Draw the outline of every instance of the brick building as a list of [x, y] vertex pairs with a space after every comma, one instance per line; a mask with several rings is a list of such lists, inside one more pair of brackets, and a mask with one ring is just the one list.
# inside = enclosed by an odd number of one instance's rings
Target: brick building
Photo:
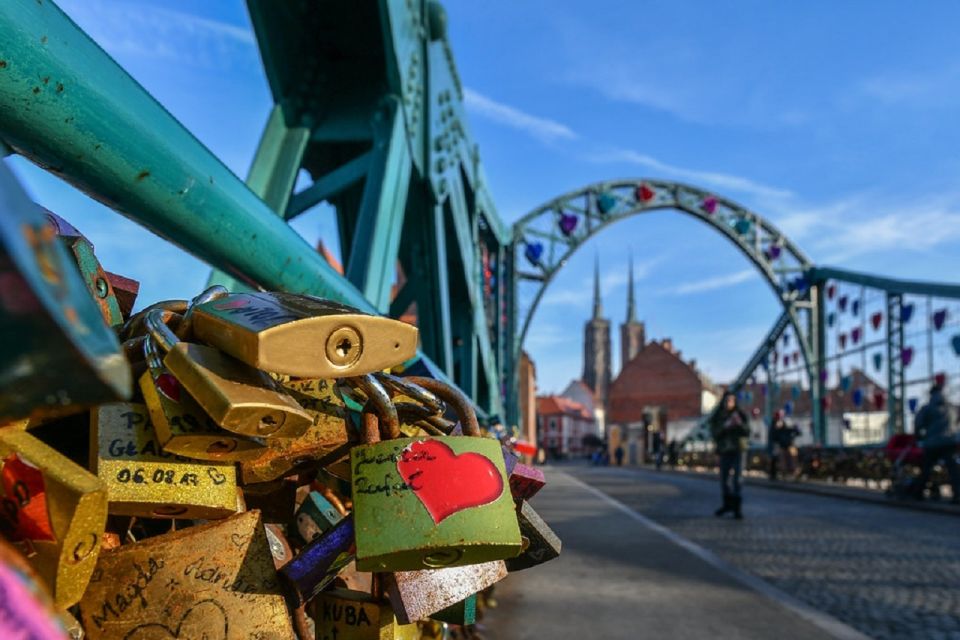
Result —
[[585, 454], [586, 450], [583, 445], [583, 437], [589, 434], [597, 435], [597, 424], [592, 413], [581, 404], [563, 396], [551, 395], [537, 397], [537, 418], [539, 438], [539, 446], [544, 449], [548, 457], [554, 458], [569, 457], [577, 457]]
[[[669, 339], [647, 343], [623, 368], [610, 387], [608, 405], [608, 425], [618, 427], [620, 439], [635, 442], [639, 450], [630, 452], [630, 458], [641, 456], [650, 449], [652, 431], [659, 428], [665, 443], [670, 440], [680, 440], [697, 425], [704, 414], [712, 409], [718, 399], [718, 391], [711, 381], [697, 370], [695, 360], [685, 361]], [[644, 421], [653, 423], [651, 429], [644, 428]]]

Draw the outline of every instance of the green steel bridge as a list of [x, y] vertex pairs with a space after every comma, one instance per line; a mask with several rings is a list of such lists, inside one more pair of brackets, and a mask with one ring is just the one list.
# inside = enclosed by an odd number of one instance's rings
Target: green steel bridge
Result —
[[[211, 281], [236, 289], [256, 287], [326, 296], [366, 311], [399, 317], [415, 305], [422, 340], [419, 358], [434, 374], [451, 380], [473, 398], [486, 418], [517, 421], [517, 366], [523, 342], [542, 295], [569, 257], [597, 232], [629, 216], [666, 208], [694, 217], [733, 243], [764, 277], [783, 310], [732, 386], [745, 394], [763, 393], [767, 414], [784, 404], [809, 418], [818, 442], [832, 444], [829, 423], [856, 411], [885, 415], [885, 434], [905, 429], [923, 386], [959, 367], [960, 335], [951, 335], [951, 318], [960, 319], [960, 285], [901, 281], [816, 265], [767, 218], [709, 190], [650, 177], [594, 183], [557, 196], [508, 227], [498, 215], [464, 111], [463, 89], [447, 34], [445, 9], [435, 0], [389, 0], [354, 2], [248, 0], [248, 6], [274, 103], [246, 180], [239, 179], [50, 0], [6, 0], [0, 4], [0, 152], [19, 154], [213, 266]], [[343, 277], [287, 224], [323, 201], [335, 207], [344, 267]], [[84, 290], [60, 295], [89, 322], [63, 326], [80, 352], [106, 357], [120, 353], [116, 340], [98, 330]], [[1, 164], [0, 203], [27, 216], [32, 206]], [[313, 180], [305, 189], [294, 188], [303, 169]], [[398, 265], [405, 277], [395, 288]]]

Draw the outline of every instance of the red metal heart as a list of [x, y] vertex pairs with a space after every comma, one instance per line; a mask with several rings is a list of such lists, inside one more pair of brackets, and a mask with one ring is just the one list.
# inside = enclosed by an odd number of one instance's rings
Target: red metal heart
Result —
[[875, 330], [879, 328], [882, 322], [883, 316], [881, 312], [875, 312], [871, 317], [871, 324]]
[[481, 506], [493, 502], [502, 495], [504, 488], [502, 476], [492, 461], [483, 455], [473, 452], [456, 455], [448, 445], [438, 440], [426, 439], [414, 442], [405, 448], [397, 462], [397, 469], [402, 479], [413, 491], [427, 510], [436, 524], [453, 514], [471, 507]]
[[653, 199], [656, 194], [656, 192], [652, 189], [645, 183], [641, 183], [641, 184], [636, 190], [636, 195], [637, 199], [644, 203], [648, 202]]

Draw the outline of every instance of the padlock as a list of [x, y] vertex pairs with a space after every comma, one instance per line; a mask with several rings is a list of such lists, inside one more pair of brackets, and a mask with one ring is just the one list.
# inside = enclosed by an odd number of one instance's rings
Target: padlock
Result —
[[309, 542], [289, 563], [280, 569], [280, 575], [284, 578], [291, 601], [298, 605], [309, 601], [325, 588], [330, 585], [341, 571], [355, 559], [355, 532], [353, 516], [348, 515], [327, 532]]
[[313, 423], [302, 436], [294, 438], [270, 438], [269, 448], [255, 459], [240, 461], [240, 478], [244, 484], [270, 481], [290, 474], [303, 467], [313, 465], [326, 465], [346, 456], [357, 441], [357, 433], [348, 424], [343, 401], [338, 398], [330, 381], [322, 379], [312, 379], [285, 382], [281, 387], [311, 416]]
[[150, 640], [162, 638], [236, 640], [254, 638], [266, 640], [289, 640], [294, 637], [289, 615], [282, 595], [264, 527], [257, 511], [248, 511], [224, 520], [157, 536], [101, 554], [94, 576], [80, 604], [80, 616], [90, 640]]
[[418, 332], [416, 327], [398, 320], [366, 314], [358, 310], [341, 304], [307, 295], [278, 292], [233, 293], [228, 297], [196, 306], [193, 321], [193, 332], [197, 339], [214, 346], [255, 368], [306, 378], [338, 378], [361, 375], [400, 364], [415, 355], [418, 341]]
[[91, 413], [91, 467], [106, 484], [111, 514], [141, 516], [151, 518], [223, 518], [237, 511], [237, 490], [235, 469], [232, 464], [192, 462], [164, 452], [156, 439], [145, 405], [131, 403], [108, 403], [97, 407]]
[[220, 462], [253, 459], [263, 454], [268, 448], [262, 441], [232, 433], [219, 428], [194, 399], [162, 364], [153, 337], [148, 334], [143, 341], [147, 369], [140, 377], [139, 384], [158, 441], [165, 451], [193, 459]]
[[260, 437], [296, 437], [302, 435], [312, 423], [312, 418], [288, 395], [279, 389], [276, 382], [260, 371], [242, 363], [212, 347], [180, 341], [163, 321], [163, 311], [155, 310], [146, 315], [144, 323], [160, 349], [165, 353], [163, 364], [189, 394], [194, 398], [217, 425], [235, 433]]
[[308, 543], [337, 524], [343, 517], [337, 509], [318, 491], [310, 491], [298, 509], [296, 515], [297, 532], [302, 540]]
[[46, 413], [64, 413], [100, 402], [128, 398], [131, 391], [130, 371], [115, 335], [104, 322], [73, 262], [38, 208], [26, 195], [5, 164], [0, 162], [0, 319], [0, 418], [0, 422]]
[[524, 540], [524, 549], [518, 557], [507, 559], [506, 564], [508, 571], [513, 572], [518, 571], [542, 564], [559, 556], [561, 551], [561, 542], [559, 538], [547, 524], [526, 501], [522, 501], [518, 510], [518, 517], [521, 534]]
[[509, 475], [509, 482], [511, 493], [515, 501], [528, 501], [542, 489], [546, 482], [544, 474], [540, 469], [518, 462], [514, 466], [513, 470]]
[[4, 492], [0, 522], [5, 536], [19, 546], [51, 590], [56, 605], [65, 609], [79, 601], [94, 569], [100, 549], [107, 518], [107, 489], [97, 477], [34, 437], [28, 431], [4, 428], [0, 433], [0, 457], [2, 461], [0, 472]]
[[503, 560], [432, 570], [421, 570], [388, 574], [386, 580], [386, 591], [398, 620], [404, 623], [409, 623], [423, 620], [460, 602], [500, 581], [507, 576], [507, 569]]
[[388, 604], [367, 593], [342, 589], [334, 589], [319, 594], [308, 607], [312, 614], [316, 627], [316, 640], [420, 640], [419, 630], [416, 624], [403, 624], [399, 622]]
[[41, 207], [48, 220], [64, 245], [72, 255], [79, 272], [87, 287], [93, 300], [97, 303], [105, 322], [112, 327], [117, 327], [123, 324], [123, 317], [111, 283], [95, 255], [94, 247], [87, 238], [68, 222], [53, 212]]
[[[500, 443], [493, 439], [479, 437], [479, 428], [470, 401], [457, 390], [435, 380], [406, 378], [410, 382], [423, 386], [440, 397], [458, 412], [467, 437], [437, 437], [393, 439], [375, 443], [377, 433], [364, 430], [365, 443], [351, 450], [352, 493], [356, 523], [357, 566], [361, 571], [407, 571], [467, 565], [514, 557], [521, 551], [521, 540], [512, 498], [509, 492]], [[393, 438], [398, 434], [397, 418], [387, 394], [371, 375], [355, 379], [367, 395], [368, 401], [383, 418], [386, 435]]]
[[57, 612], [53, 600], [42, 581], [22, 555], [0, 537], [0, 620], [0, 638], [14, 640], [63, 640], [70, 637], [67, 627], [67, 614]]

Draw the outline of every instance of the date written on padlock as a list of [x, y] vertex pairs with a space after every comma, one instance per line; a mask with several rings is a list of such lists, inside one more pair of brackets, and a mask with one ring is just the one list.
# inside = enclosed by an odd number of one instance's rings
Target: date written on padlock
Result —
[[64, 608], [75, 604], [81, 597], [96, 563], [107, 518], [107, 494], [105, 485], [89, 472], [25, 431], [6, 428], [0, 432], [0, 473], [4, 493], [0, 515], [0, 525], [5, 536], [21, 548], [41, 577], [50, 587], [57, 605]]
[[288, 640], [295, 637], [280, 589], [265, 531], [257, 511], [249, 511], [219, 522], [191, 527], [182, 531], [158, 536], [103, 553], [80, 606], [81, 617], [90, 640], [150, 640], [166, 638], [224, 640]]
[[163, 452], [156, 439], [144, 405], [132, 403], [108, 403], [95, 408], [91, 413], [91, 466], [107, 486], [111, 514], [149, 517], [222, 518], [237, 511], [237, 490], [235, 469], [231, 464], [197, 463]]
[[364, 374], [398, 365], [416, 354], [418, 332], [415, 327], [397, 320], [365, 314], [359, 310], [330, 301], [304, 295], [276, 292], [233, 293], [216, 300], [197, 305], [194, 311], [192, 329], [197, 338], [259, 369], [307, 378], [339, 378]]

